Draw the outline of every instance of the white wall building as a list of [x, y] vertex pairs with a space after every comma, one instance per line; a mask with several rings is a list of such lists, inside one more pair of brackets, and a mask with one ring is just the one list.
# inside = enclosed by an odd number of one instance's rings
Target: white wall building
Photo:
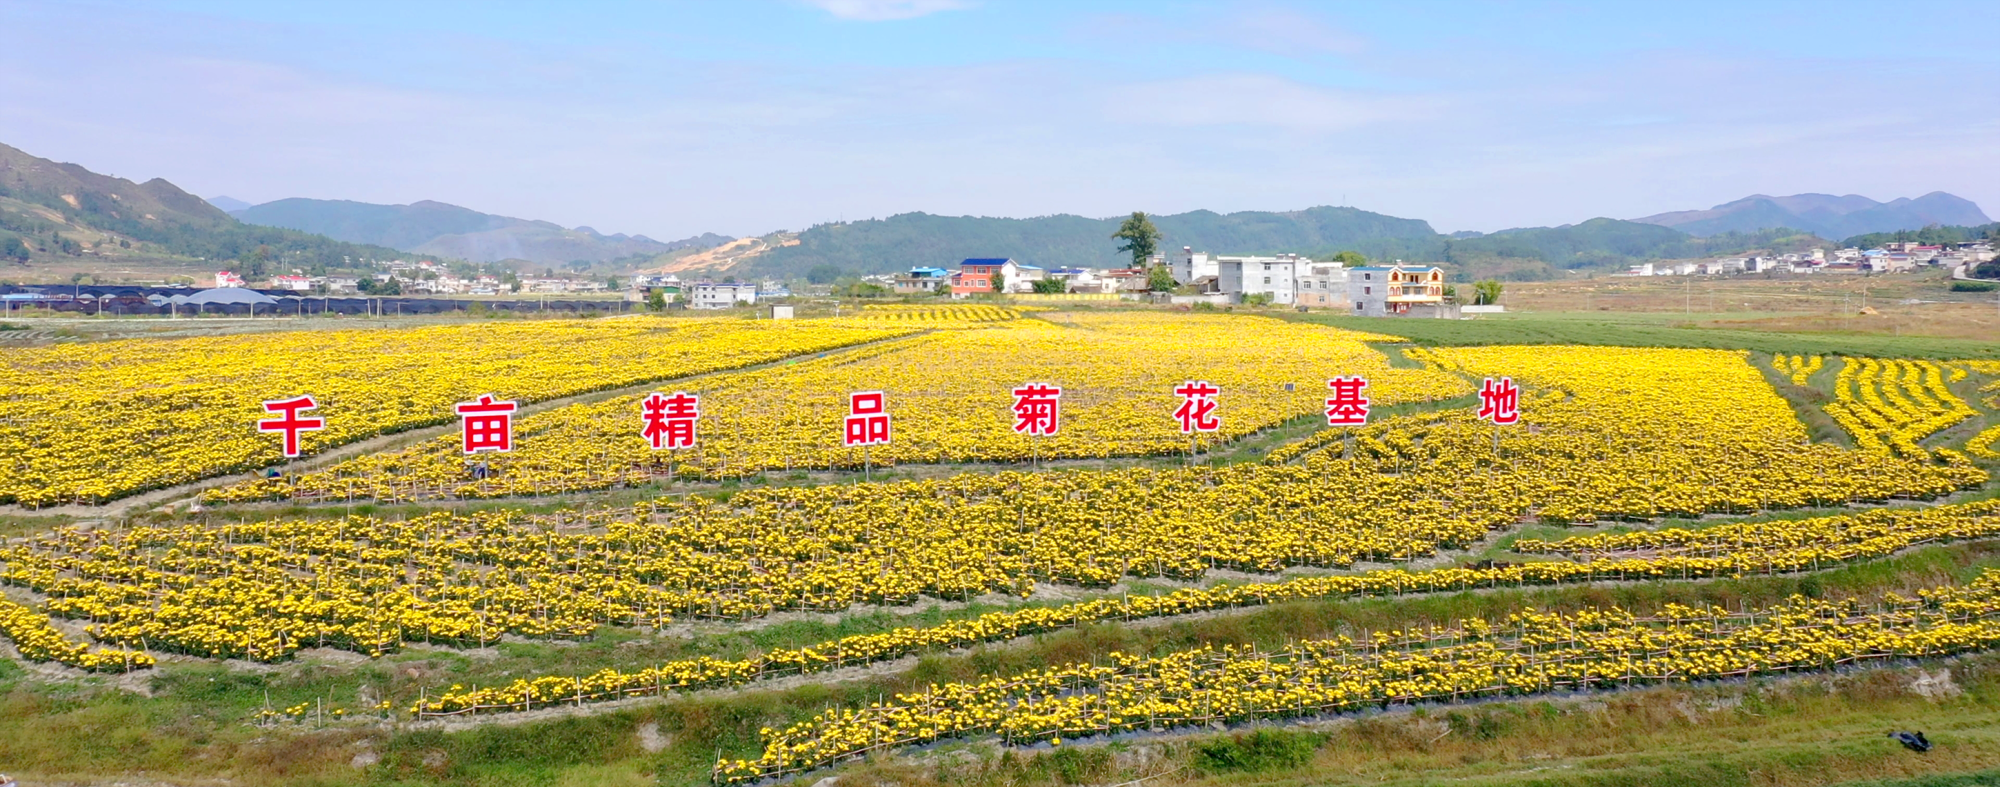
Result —
[[1203, 292], [1221, 293], [1234, 302], [1249, 296], [1268, 296], [1272, 304], [1346, 308], [1348, 301], [1346, 286], [1348, 269], [1341, 263], [1315, 261], [1296, 254], [1281, 254], [1270, 256], [1225, 256], [1193, 251], [1191, 247], [1184, 247], [1169, 263], [1171, 272], [1177, 283], [1199, 286]]
[[1183, 284], [1190, 284], [1203, 277], [1215, 277], [1220, 275], [1216, 259], [1205, 252], [1194, 252], [1191, 247], [1184, 246], [1180, 254], [1173, 259], [1171, 271], [1176, 281]]
[[720, 283], [702, 282], [693, 285], [690, 307], [700, 309], [712, 309], [729, 308], [741, 303], [755, 304], [757, 297], [757, 285], [748, 283]]
[[1272, 304], [1291, 305], [1296, 302], [1297, 270], [1299, 259], [1296, 255], [1280, 255], [1275, 257], [1217, 257], [1219, 290], [1239, 300], [1245, 296], [1268, 295]]
[[1347, 286], [1348, 271], [1342, 263], [1302, 261], [1297, 264], [1297, 281], [1296, 302], [1299, 306], [1347, 309], [1349, 305]]

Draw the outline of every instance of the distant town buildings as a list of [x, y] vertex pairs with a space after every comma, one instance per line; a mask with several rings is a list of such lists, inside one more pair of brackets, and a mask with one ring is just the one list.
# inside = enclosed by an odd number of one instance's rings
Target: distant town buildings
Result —
[[1806, 252], [1718, 258], [1712, 260], [1674, 263], [1645, 263], [1631, 266], [1623, 275], [1636, 277], [1677, 275], [1688, 276], [1714, 276], [1739, 274], [1792, 273], [1861, 274], [1907, 272], [1928, 267], [1953, 268], [1990, 261], [1996, 254], [1990, 241], [1970, 241], [1952, 247], [1905, 242], [1889, 243], [1879, 248], [1863, 249], [1850, 247], [1829, 252], [1818, 248]]

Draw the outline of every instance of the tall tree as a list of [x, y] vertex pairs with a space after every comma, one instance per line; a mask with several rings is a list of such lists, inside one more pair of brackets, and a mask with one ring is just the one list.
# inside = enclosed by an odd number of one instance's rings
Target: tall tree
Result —
[[30, 248], [17, 236], [9, 235], [4, 238], [0, 238], [0, 258], [6, 258], [15, 260], [21, 263], [26, 263], [30, 257]]
[[1144, 212], [1135, 211], [1123, 222], [1118, 230], [1110, 237], [1124, 241], [1117, 250], [1131, 253], [1134, 268], [1144, 267], [1147, 259], [1156, 253], [1161, 234]]

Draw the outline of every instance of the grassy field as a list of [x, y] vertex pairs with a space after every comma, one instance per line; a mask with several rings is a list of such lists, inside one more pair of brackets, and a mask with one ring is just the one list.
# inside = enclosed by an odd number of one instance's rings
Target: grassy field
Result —
[[[1344, 328], [1402, 335], [1421, 345], [1575, 344], [1599, 346], [1676, 347], [1750, 350], [1767, 353], [1836, 354], [1935, 359], [2000, 359], [2000, 342], [1951, 337], [1879, 333], [1861, 317], [1836, 319], [1857, 321], [1840, 324], [1841, 330], [1806, 332], [1767, 330], [1768, 325], [1746, 325], [1740, 315], [1625, 312], [1524, 312], [1482, 316], [1469, 320], [1443, 320], [1351, 317], [1314, 313], [1284, 315], [1288, 318]], [[1736, 324], [1740, 327], [1720, 328], [1716, 324]]]
[[1942, 271], [1878, 276], [1702, 277], [1602, 278], [1562, 282], [1508, 283], [1500, 301], [1509, 312], [1463, 320], [1356, 318], [1333, 313], [1287, 314], [1290, 318], [1349, 328], [1397, 334], [1428, 345], [1563, 344], [1713, 348], [1813, 354], [1840, 354], [1943, 359], [1983, 359], [2000, 357], [2000, 301], [1988, 294], [1950, 292]]

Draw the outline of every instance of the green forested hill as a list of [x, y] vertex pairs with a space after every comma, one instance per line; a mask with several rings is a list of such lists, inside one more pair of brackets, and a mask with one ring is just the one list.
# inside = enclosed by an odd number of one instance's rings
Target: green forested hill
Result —
[[159, 177], [142, 183], [99, 174], [79, 165], [49, 161], [0, 144], [0, 197], [9, 207], [0, 207], [0, 234], [24, 239], [52, 254], [79, 254], [83, 251], [72, 236], [81, 228], [101, 232], [160, 254], [216, 260], [263, 259], [333, 269], [364, 258], [391, 259], [400, 255], [394, 248], [348, 243], [294, 230], [243, 224], [214, 206]]

